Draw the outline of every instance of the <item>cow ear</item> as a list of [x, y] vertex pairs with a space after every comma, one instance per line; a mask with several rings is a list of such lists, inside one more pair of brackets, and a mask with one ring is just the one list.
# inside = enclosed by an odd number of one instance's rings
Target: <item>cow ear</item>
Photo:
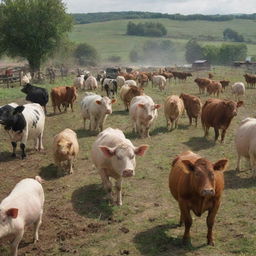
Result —
[[135, 148], [135, 151], [134, 151], [136, 155], [143, 156], [148, 148], [149, 148], [149, 145], [148, 145], [144, 144], [146, 145], [142, 145], [140, 146]]
[[117, 100], [116, 99], [112, 99], [111, 102], [112, 104], [116, 103]]
[[104, 154], [105, 156], [110, 158], [115, 155], [115, 148], [112, 148], [104, 146], [99, 146], [99, 147]]
[[227, 167], [228, 163], [228, 160], [226, 159], [222, 159], [213, 164], [213, 169], [216, 171], [225, 171]]
[[145, 105], [143, 103], [139, 103], [138, 106], [142, 108], [144, 108]]
[[100, 100], [96, 100], [96, 103], [100, 105], [101, 105], [101, 101]]
[[154, 107], [156, 109], [158, 109], [162, 106], [159, 104], [155, 104]]
[[182, 162], [188, 171], [194, 172], [195, 170], [195, 165], [189, 160], [182, 160]]
[[238, 100], [237, 105], [238, 108], [242, 106], [244, 103], [243, 101], [239, 101]]
[[22, 105], [17, 107], [14, 109], [13, 115], [17, 114], [18, 113], [22, 113], [22, 111], [23, 111], [25, 107]]
[[15, 218], [13, 219], [17, 218], [18, 214], [18, 209], [16, 208], [11, 208], [7, 210], [6, 213], [7, 216], [10, 217]]

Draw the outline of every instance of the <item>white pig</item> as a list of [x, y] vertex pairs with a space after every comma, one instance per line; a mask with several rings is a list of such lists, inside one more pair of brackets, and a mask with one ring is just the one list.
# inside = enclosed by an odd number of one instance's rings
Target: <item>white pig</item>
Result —
[[97, 138], [92, 147], [92, 161], [98, 170], [102, 180], [104, 188], [108, 191], [108, 197], [111, 201], [113, 200], [112, 193], [112, 184], [109, 178], [111, 177], [115, 179], [116, 181], [115, 187], [117, 192], [117, 205], [122, 205], [122, 197], [121, 193], [122, 177], [130, 177], [135, 175], [135, 170], [136, 164], [135, 155], [143, 156], [145, 152], [148, 148], [148, 145], [142, 145], [138, 147], [135, 147], [130, 140], [126, 139], [122, 131], [118, 129], [107, 128], [98, 135]]
[[1, 202], [0, 207], [0, 238], [11, 234], [16, 235], [11, 245], [12, 253], [13, 256], [17, 256], [18, 248], [20, 242], [22, 238], [24, 233], [25, 227], [29, 225], [34, 224], [34, 244], [38, 239], [38, 231], [42, 221], [43, 208], [44, 200], [44, 192], [41, 183], [42, 179], [38, 176], [36, 176], [35, 179], [27, 178], [22, 180], [18, 183], [16, 185], [9, 195]]

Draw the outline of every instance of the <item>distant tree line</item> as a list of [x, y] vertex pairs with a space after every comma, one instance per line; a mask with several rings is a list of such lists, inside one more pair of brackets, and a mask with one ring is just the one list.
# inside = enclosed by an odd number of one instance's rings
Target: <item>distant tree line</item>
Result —
[[226, 21], [234, 19], [243, 19], [256, 20], [256, 13], [252, 14], [241, 14], [219, 15], [208, 15], [196, 14], [190, 15], [172, 14], [168, 14], [148, 12], [140, 12], [128, 11], [126, 12], [107, 12], [91, 13], [81, 14], [83, 13], [72, 14], [74, 19], [77, 24], [84, 24], [96, 22], [101, 22], [114, 20], [133, 19], [149, 19], [167, 18], [173, 20], [182, 20], [187, 21], [196, 20], [219, 21]]
[[127, 25], [127, 29], [126, 34], [129, 35], [145, 36], [160, 37], [165, 36], [167, 33], [167, 31], [165, 27], [160, 23], [148, 22], [144, 23], [140, 23], [136, 24], [130, 21]]
[[185, 56], [188, 63], [191, 63], [199, 59], [204, 59], [208, 60], [211, 64], [216, 65], [228, 65], [232, 64], [233, 61], [241, 60], [245, 60], [245, 59], [247, 55], [247, 48], [246, 44], [230, 44], [224, 43], [220, 46], [210, 45], [201, 45], [194, 39], [190, 39], [186, 45], [186, 49]]

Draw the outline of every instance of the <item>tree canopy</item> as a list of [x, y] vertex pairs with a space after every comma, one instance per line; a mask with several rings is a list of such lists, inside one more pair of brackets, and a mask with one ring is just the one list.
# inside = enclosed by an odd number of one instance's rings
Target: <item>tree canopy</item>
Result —
[[66, 8], [64, 4], [61, 0], [3, 0], [0, 4], [0, 52], [4, 53], [12, 57], [24, 57], [28, 62], [32, 71], [36, 71], [40, 69], [41, 64], [47, 57], [53, 53], [60, 44], [61, 40], [65, 37], [66, 33], [72, 29], [72, 17], [66, 13]]

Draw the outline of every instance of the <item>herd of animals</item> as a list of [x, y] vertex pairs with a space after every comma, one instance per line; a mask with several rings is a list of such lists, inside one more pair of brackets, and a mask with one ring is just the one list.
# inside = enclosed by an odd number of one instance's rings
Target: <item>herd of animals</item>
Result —
[[[82, 117], [84, 121], [84, 129], [86, 129], [86, 120], [89, 120], [89, 130], [100, 132], [92, 146], [91, 155], [91, 160], [98, 170], [108, 198], [113, 204], [122, 205], [122, 178], [135, 176], [136, 156], [143, 156], [150, 145], [143, 144], [137, 147], [128, 139], [120, 129], [104, 128], [105, 119], [112, 113], [112, 106], [116, 101], [118, 91], [126, 111], [128, 111], [134, 132], [142, 138], [149, 137], [151, 125], [157, 120], [158, 109], [162, 106], [154, 102], [152, 98], [144, 93], [144, 87], [151, 83], [162, 91], [166, 89], [167, 82], [170, 78], [185, 80], [193, 74], [186, 72], [169, 71], [163, 68], [157, 72], [139, 72], [127, 73], [121, 72], [116, 79], [106, 78], [103, 73], [99, 73], [97, 77], [81, 75], [75, 78], [73, 86], [61, 86], [53, 88], [50, 93], [54, 114], [57, 107], [59, 111], [66, 110], [70, 106], [73, 112], [73, 105], [76, 99], [78, 90], [87, 90], [80, 104]], [[208, 211], [207, 222], [208, 231], [207, 236], [208, 245], [214, 245], [212, 230], [221, 199], [221, 195], [224, 188], [224, 178], [223, 173], [227, 167], [228, 160], [224, 158], [214, 163], [203, 157], [190, 151], [179, 154], [173, 161], [169, 177], [169, 186], [171, 194], [178, 202], [180, 209], [180, 225], [185, 224], [185, 230], [182, 241], [187, 242], [190, 238], [190, 228], [192, 224], [191, 209], [197, 217]], [[178, 128], [178, 119], [186, 112], [191, 126], [193, 118], [197, 127], [197, 119], [201, 118], [202, 126], [207, 137], [210, 126], [214, 128], [216, 142], [221, 129], [221, 142], [224, 141], [226, 131], [232, 120], [237, 114], [238, 108], [244, 104], [238, 99], [245, 94], [245, 87], [243, 82], [236, 82], [231, 87], [232, 92], [237, 97], [237, 101], [215, 98], [207, 99], [203, 105], [199, 97], [184, 93], [168, 96], [162, 104], [168, 129]], [[43, 150], [43, 135], [47, 110], [46, 106], [49, 100], [48, 91], [44, 88], [31, 85], [26, 77], [23, 78], [25, 84], [21, 90], [26, 94], [26, 100], [32, 102], [22, 105], [11, 103], [0, 107], [0, 124], [5, 128], [0, 130], [7, 132], [10, 136], [13, 149], [12, 156], [16, 156], [17, 142], [20, 142], [21, 158], [26, 158], [26, 141], [33, 138], [36, 150]], [[13, 233], [15, 237], [12, 243], [12, 255], [17, 256], [18, 247], [24, 233], [24, 227], [34, 223], [34, 241], [38, 241], [38, 231], [42, 221], [44, 198], [44, 194], [41, 177], [36, 175], [35, 179], [27, 178], [20, 181], [6, 198], [0, 203], [0, 238]], [[73, 164], [79, 152], [79, 144], [76, 133], [67, 127], [53, 138], [53, 155], [54, 161], [60, 171], [66, 171], [73, 174]], [[253, 174], [256, 179], [256, 139], [254, 135], [256, 131], [256, 119], [248, 117], [242, 121], [235, 135], [235, 143], [238, 155], [237, 170], [240, 170], [240, 157], [249, 158]], [[218, 81], [212, 80], [213, 76], [210, 72], [208, 78], [197, 78], [193, 81], [198, 85], [199, 92], [219, 96], [231, 82], [226, 80]], [[244, 74], [248, 87], [254, 87], [256, 83], [256, 75]], [[98, 83], [108, 96], [102, 96], [90, 91], [98, 88]], [[115, 180], [116, 199], [113, 198], [111, 177]]]

